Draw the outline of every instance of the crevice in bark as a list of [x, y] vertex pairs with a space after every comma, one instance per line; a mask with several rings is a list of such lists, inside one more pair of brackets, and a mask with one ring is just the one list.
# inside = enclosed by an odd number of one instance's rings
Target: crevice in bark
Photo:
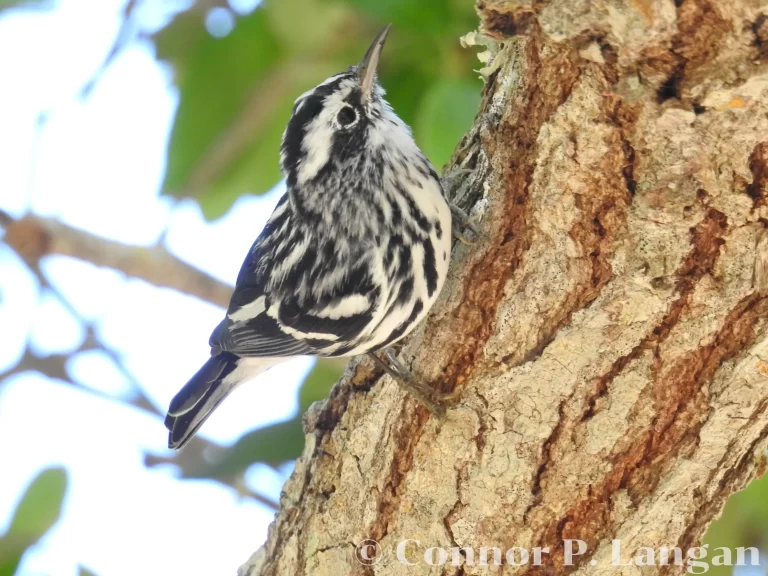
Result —
[[395, 456], [392, 460], [391, 466], [383, 485], [383, 489], [378, 496], [378, 515], [375, 522], [368, 528], [367, 532], [373, 540], [380, 541], [387, 535], [390, 521], [397, 508], [401, 494], [405, 487], [405, 479], [413, 464], [414, 449], [418, 444], [429, 416], [427, 409], [420, 405], [409, 412], [408, 403], [404, 403], [401, 416], [398, 420], [399, 426], [397, 430], [393, 432], [392, 439], [395, 444]]
[[727, 227], [725, 214], [711, 208], [704, 219], [692, 230], [692, 248], [675, 274], [678, 279], [676, 285], [678, 296], [661, 322], [629, 353], [615, 360], [609, 371], [596, 380], [592, 394], [586, 400], [586, 409], [579, 420], [583, 423], [595, 415], [597, 402], [607, 394], [611, 382], [634, 360], [647, 350], [657, 348], [659, 344], [665, 340], [687, 306], [691, 294], [696, 284], [705, 274], [710, 273], [719, 254], [720, 248], [724, 242], [723, 237]]
[[518, 267], [530, 243], [527, 199], [535, 163], [536, 139], [541, 127], [567, 98], [580, 74], [580, 70], [569, 51], [553, 46], [547, 59], [541, 60], [541, 31], [534, 26], [529, 37], [518, 39], [521, 49], [521, 64], [536, 81], [525, 84], [509, 103], [498, 128], [494, 133], [482, 137], [482, 144], [490, 165], [497, 173], [493, 176], [505, 190], [503, 206], [499, 206], [503, 223], [495, 232], [492, 245], [466, 276], [463, 301], [457, 309], [454, 321], [465, 327], [466, 337], [457, 343], [456, 349], [450, 354], [451, 360], [444, 373], [444, 390], [450, 391], [466, 380], [479, 365], [482, 358], [484, 345], [493, 333], [497, 309], [501, 300], [506, 281]]
[[[581, 501], [544, 530], [538, 546], [550, 546], [552, 552], [543, 566], [531, 568], [526, 574], [543, 574], [557, 566], [562, 566], [561, 572], [569, 573], [589, 560], [589, 556], [579, 557], [576, 566], [563, 566], [563, 540], [568, 539], [580, 539], [586, 542], [589, 550], [595, 550], [597, 543], [611, 533], [610, 503], [613, 495], [618, 489], [627, 488], [636, 504], [654, 489], [668, 460], [674, 457], [681, 444], [689, 437], [697, 436], [706, 419], [695, 419], [701, 412], [690, 405], [707, 400], [701, 392], [724, 362], [736, 356], [755, 341], [754, 325], [768, 313], [768, 299], [752, 295], [747, 297], [734, 308], [712, 344], [689, 354], [665, 372], [665, 378], [654, 380], [654, 388], [673, 392], [668, 399], [657, 399], [658, 413], [652, 424], [625, 452], [614, 457], [614, 469], [597, 485], [592, 487], [590, 498]], [[742, 478], [738, 472], [734, 470], [733, 478]], [[713, 509], [717, 510], [723, 504], [719, 501]], [[730, 485], [728, 493], [734, 489]]]
[[758, 49], [758, 57], [762, 59], [768, 58], [768, 14], [760, 14], [752, 25], [752, 30], [755, 36], [755, 44]]
[[685, 100], [684, 96], [685, 84], [699, 67], [713, 60], [722, 46], [726, 36], [730, 30], [730, 23], [721, 16], [715, 3], [711, 0], [682, 0], [676, 2], [678, 32], [672, 38], [668, 50], [662, 50], [656, 46], [646, 51], [646, 58], [639, 64], [642, 75], [650, 79], [661, 75], [662, 80], [657, 91], [657, 102], [662, 103], [670, 99]]
[[681, 61], [674, 69], [673, 71], [661, 85], [657, 92], [657, 103], [661, 104], [667, 100], [672, 99], [680, 99], [681, 93], [681, 84], [684, 78], [685, 64]]
[[[711, 369], [706, 376], [695, 374], [688, 380], [680, 375], [673, 381], [669, 373], [663, 378], [657, 373], [654, 387], [673, 388], [681, 395], [676, 403], [668, 399], [657, 401], [659, 412], [654, 420], [654, 425], [624, 454], [615, 457], [614, 471], [598, 486], [592, 488], [590, 498], [580, 503], [553, 525], [543, 531], [544, 537], [538, 544], [544, 546], [554, 544], [556, 552], [547, 560], [554, 563], [562, 561], [563, 539], [579, 538], [587, 542], [591, 549], [607, 533], [611, 497], [617, 488], [628, 488], [635, 502], [654, 486], [660, 472], [660, 463], [652, 466], [648, 463], [662, 452], [660, 442], [674, 422], [680, 408], [693, 398], [695, 387], [704, 383], [715, 372]], [[667, 337], [680, 318], [687, 305], [697, 281], [712, 270], [723, 243], [722, 237], [727, 227], [725, 215], [711, 208], [706, 216], [691, 232], [692, 248], [676, 273], [678, 296], [661, 322], [628, 354], [617, 359], [608, 372], [596, 381], [593, 393], [586, 399], [584, 412], [578, 420], [582, 424], [594, 416], [598, 400], [606, 395], [610, 384], [629, 364], [647, 350], [657, 348]], [[567, 422], [561, 404], [557, 426], [544, 444], [545, 450], [534, 480], [533, 491], [535, 500], [526, 512], [526, 518], [541, 501], [541, 480], [546, 473], [551, 451]], [[641, 479], [633, 478], [633, 471], [651, 469], [653, 473]], [[666, 456], [686, 434], [679, 434], [669, 444]], [[589, 526], [602, 526], [602, 532], [590, 533]], [[670, 382], [680, 381], [678, 388]], [[742, 348], [736, 347], [734, 353]], [[529, 573], [537, 574], [535, 569]]]
[[756, 144], [749, 158], [749, 167], [753, 178], [751, 183], [746, 186], [746, 192], [753, 200], [753, 210], [765, 204], [768, 193], [768, 142], [761, 142]]
[[551, 459], [553, 446], [557, 441], [566, 425], [566, 420], [565, 409], [566, 399], [560, 402], [558, 409], [558, 419], [556, 424], [552, 431], [542, 446], [542, 453], [536, 473], [531, 486], [531, 491], [533, 498], [532, 502], [526, 509], [523, 516], [526, 521], [530, 512], [540, 504], [542, 500], [541, 491], [541, 483]]
[[[610, 153], [606, 154], [600, 178], [587, 178], [589, 186], [585, 192], [577, 196], [577, 206], [581, 217], [572, 225], [569, 235], [589, 259], [591, 272], [589, 282], [580, 284], [571, 292], [558, 313], [550, 315], [540, 329], [540, 339], [523, 357], [521, 363], [531, 362], [540, 356], [562, 328], [570, 324], [573, 314], [590, 305], [613, 277], [610, 261], [616, 241], [621, 235], [626, 219], [626, 210], [632, 200], [636, 186], [634, 175], [635, 152], [629, 138], [637, 118], [637, 108], [624, 104], [621, 98], [607, 92], [604, 97], [601, 113], [601, 120], [615, 127], [615, 140], [611, 144]], [[517, 353], [513, 353], [504, 357], [492, 367], [508, 366]]]
[[459, 545], [453, 532], [451, 524], [454, 518], [459, 512], [463, 505], [461, 501], [461, 494], [462, 472], [466, 472], [466, 465], [457, 474], [456, 479], [456, 501], [449, 511], [443, 518], [443, 524], [450, 539], [451, 547], [458, 547]]
[[497, 10], [486, 5], [486, 3], [481, 0], [476, 5], [478, 12], [482, 15], [484, 31], [490, 36], [499, 39], [511, 38], [514, 36], [527, 34], [531, 32], [532, 28], [538, 29], [538, 23], [533, 6], [519, 6], [514, 10]]

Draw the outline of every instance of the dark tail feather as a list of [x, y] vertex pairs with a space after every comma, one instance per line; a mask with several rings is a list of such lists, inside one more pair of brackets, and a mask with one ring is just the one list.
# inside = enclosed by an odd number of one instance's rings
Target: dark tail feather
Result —
[[183, 447], [193, 436], [199, 428], [218, 406], [235, 387], [238, 383], [226, 378], [236, 369], [240, 358], [227, 352], [223, 352], [211, 357], [202, 367], [184, 386], [171, 401], [165, 421], [165, 425], [169, 432], [169, 447], [175, 449]]

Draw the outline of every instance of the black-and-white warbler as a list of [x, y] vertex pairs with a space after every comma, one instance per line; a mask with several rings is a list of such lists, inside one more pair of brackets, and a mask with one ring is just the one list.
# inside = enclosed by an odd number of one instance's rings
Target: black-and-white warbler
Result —
[[[165, 420], [172, 449], [185, 445], [212, 412], [236, 386], [280, 362], [297, 355], [348, 356], [366, 353], [433, 410], [438, 395], [414, 379], [387, 348], [410, 332], [423, 319], [438, 296], [447, 273], [451, 248], [452, 216], [436, 172], [413, 139], [410, 129], [393, 111], [376, 79], [376, 68], [390, 25], [379, 33], [358, 66], [331, 77], [297, 98], [281, 144], [281, 165], [288, 187], [242, 265], [225, 319], [215, 329], [210, 337], [211, 357], [172, 400]], [[372, 353], [387, 349], [391, 367]]]

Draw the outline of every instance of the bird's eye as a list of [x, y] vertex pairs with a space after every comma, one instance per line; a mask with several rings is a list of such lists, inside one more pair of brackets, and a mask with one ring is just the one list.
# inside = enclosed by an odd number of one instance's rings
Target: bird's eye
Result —
[[347, 127], [353, 124], [357, 119], [357, 113], [352, 107], [348, 106], [343, 106], [339, 111], [337, 115], [337, 120], [338, 124], [342, 127]]

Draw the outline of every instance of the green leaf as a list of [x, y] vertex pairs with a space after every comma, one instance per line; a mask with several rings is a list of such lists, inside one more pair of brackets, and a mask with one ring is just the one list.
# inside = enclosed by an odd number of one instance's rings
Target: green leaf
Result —
[[53, 467], [42, 470], [31, 483], [16, 508], [7, 535], [30, 537], [37, 541], [59, 518], [64, 497], [67, 487], [67, 473], [63, 467]]
[[261, 462], [277, 465], [296, 458], [300, 455], [304, 444], [304, 436], [300, 415], [294, 418], [246, 433], [236, 442], [228, 459], [230, 463], [234, 463], [238, 469], [244, 469], [253, 462]]
[[463, 136], [471, 126], [479, 105], [481, 85], [479, 81], [459, 80], [443, 80], [432, 86], [424, 96], [415, 124], [414, 129], [417, 141], [425, 153], [436, 167], [441, 167], [449, 161], [455, 148]]
[[301, 416], [312, 403], [327, 397], [330, 389], [340, 376], [342, 369], [342, 364], [331, 360], [319, 359], [305, 379], [299, 391], [299, 414], [292, 419], [248, 432], [239, 439], [225, 457], [214, 465], [215, 475], [230, 474], [239, 470], [244, 470], [254, 462], [263, 462], [269, 464], [278, 464], [298, 458], [304, 446], [304, 435]]
[[[232, 32], [224, 38], [212, 38], [205, 30], [201, 10], [188, 10], [155, 36], [158, 58], [172, 63], [180, 93], [180, 102], [171, 135], [163, 192], [181, 198], [196, 197], [207, 220], [222, 217], [239, 197], [247, 193], [261, 194], [280, 181], [279, 143], [295, 97], [332, 74], [344, 69], [361, 57], [379, 25], [386, 21], [395, 21], [395, 27], [380, 68], [380, 76], [395, 109], [407, 123], [413, 125], [427, 90], [445, 76], [471, 78], [471, 54], [459, 48], [458, 36], [474, 25], [475, 17], [470, 3], [461, 0], [413, 2], [408, 0], [269, 0], [248, 16], [238, 18]], [[359, 18], [354, 11], [382, 21], [371, 24]], [[445, 161], [439, 153], [432, 159]]]
[[66, 470], [61, 467], [53, 467], [42, 470], [29, 485], [16, 508], [9, 529], [0, 541], [0, 576], [12, 576], [16, 571], [25, 552], [37, 543], [59, 518], [68, 483]]
[[399, 62], [397, 66], [392, 67], [386, 66], [382, 62], [382, 72], [380, 76], [380, 82], [386, 90], [386, 97], [395, 111], [409, 126], [413, 126], [422, 102], [422, 98], [434, 79], [424, 73], [417, 67], [404, 62]]
[[256, 461], [270, 464], [279, 464], [299, 457], [304, 445], [304, 434], [301, 420], [301, 416], [312, 403], [327, 397], [330, 389], [340, 376], [342, 369], [341, 364], [320, 358], [305, 379], [299, 391], [299, 413], [295, 418], [247, 433], [237, 441], [227, 459], [226, 468], [232, 465], [243, 470]]
[[[267, 2], [265, 9], [273, 30], [285, 50], [294, 54], [302, 54], [311, 53], [329, 44], [329, 39], [337, 35], [346, 21], [350, 20], [350, 9], [342, 4], [325, 2], [321, 0], [278, 0]], [[298, 13], [301, 17], [297, 18]]]
[[97, 576], [95, 573], [88, 569], [82, 566], [78, 566], [78, 576]]
[[[766, 533], [765, 520], [768, 516], [768, 474], [764, 474], [762, 478], [753, 480], [746, 489], [731, 496], [728, 500], [721, 516], [710, 525], [701, 542], [710, 546], [710, 554], [715, 548], [724, 547], [733, 550], [738, 547], [761, 547], [761, 542]], [[731, 576], [734, 568], [727, 566], [717, 566], [711, 565], [706, 576]]]
[[452, 10], [449, 3], [444, 0], [421, 0], [417, 2], [413, 0], [346, 0], [351, 4], [370, 17], [382, 22], [392, 22], [394, 27], [401, 29], [416, 29], [422, 32], [444, 29], [451, 20]]
[[[300, 455], [304, 445], [304, 436], [300, 414], [293, 418], [251, 431], [241, 436], [231, 448], [217, 449], [213, 456], [205, 460], [200, 460], [184, 468], [184, 479], [206, 479], [219, 480], [227, 484], [234, 485], [233, 479], [240, 478], [251, 464], [258, 462], [277, 465], [296, 458]], [[167, 461], [173, 463], [172, 459]]]
[[319, 358], [305, 379], [299, 391], [299, 412], [303, 414], [309, 407], [314, 402], [322, 400], [328, 397], [331, 388], [339, 379], [343, 370], [345, 363], [334, 359]]
[[[199, 201], [204, 217], [209, 220], [214, 220], [224, 215], [239, 197], [248, 192], [259, 193], [270, 190], [281, 178], [279, 163], [279, 147], [283, 131], [289, 119], [294, 100], [287, 89], [275, 88], [281, 102], [273, 104], [274, 108], [265, 106], [264, 113], [269, 117], [264, 120], [261, 129], [233, 159], [227, 170], [200, 194]], [[274, 98], [275, 92], [270, 99]]]
[[295, 98], [300, 94], [342, 68], [334, 61], [311, 62], [300, 65], [284, 65], [271, 75], [267, 86], [241, 112], [236, 124], [251, 126], [248, 142], [233, 156], [228, 169], [200, 195], [199, 202], [204, 215], [211, 221], [225, 214], [235, 201], [246, 192], [260, 193], [269, 190], [280, 181], [279, 150], [282, 134], [289, 119]]
[[[180, 197], [196, 197], [214, 188], [259, 134], [260, 126], [271, 119], [276, 107], [284, 103], [278, 98], [259, 101], [259, 94], [268, 94], [270, 73], [275, 69], [281, 53], [278, 42], [271, 30], [264, 9], [258, 9], [247, 16], [238, 18], [232, 32], [224, 38], [214, 38], [205, 31], [203, 21], [195, 10], [180, 15], [155, 37], [158, 58], [173, 64], [180, 93], [180, 100], [169, 143], [167, 167], [163, 188], [164, 193]], [[239, 190], [262, 193], [278, 181], [279, 173], [276, 169], [258, 185]], [[254, 109], [260, 116], [251, 121], [257, 125], [244, 124], [243, 110], [253, 113]], [[273, 165], [277, 164], [276, 150]]]

